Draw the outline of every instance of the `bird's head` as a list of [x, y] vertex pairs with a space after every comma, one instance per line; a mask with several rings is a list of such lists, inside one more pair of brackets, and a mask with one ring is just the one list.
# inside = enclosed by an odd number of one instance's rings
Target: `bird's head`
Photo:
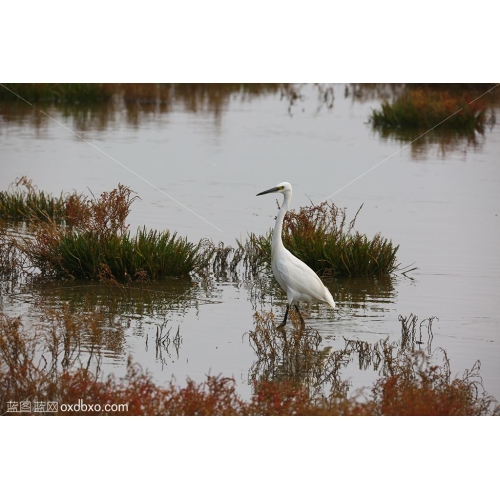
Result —
[[272, 188], [257, 194], [257, 196], [267, 194], [280, 192], [278, 193], [287, 194], [291, 194], [292, 192], [292, 187], [290, 183], [286, 182], [281, 182], [276, 186]]

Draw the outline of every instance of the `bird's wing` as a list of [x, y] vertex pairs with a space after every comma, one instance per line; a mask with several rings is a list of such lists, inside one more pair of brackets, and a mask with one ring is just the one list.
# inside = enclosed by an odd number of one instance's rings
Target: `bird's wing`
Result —
[[282, 278], [291, 288], [300, 294], [307, 295], [319, 301], [326, 302], [325, 293], [325, 287], [322, 281], [312, 269], [288, 251], [276, 261], [276, 267]]

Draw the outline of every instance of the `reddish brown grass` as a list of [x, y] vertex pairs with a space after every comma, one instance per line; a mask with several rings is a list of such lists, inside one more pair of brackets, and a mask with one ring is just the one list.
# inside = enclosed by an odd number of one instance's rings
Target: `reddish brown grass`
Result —
[[[80, 362], [78, 331], [86, 327], [89, 335], [99, 334], [98, 318], [90, 321], [70, 315], [69, 311], [61, 311], [55, 318], [58, 328], [41, 326], [27, 333], [20, 319], [0, 314], [0, 413], [13, 415], [9, 410], [11, 402], [29, 401], [34, 405], [36, 401], [54, 401], [59, 403], [59, 412], [33, 411], [24, 414], [97, 415], [296, 415], [482, 415], [498, 413], [498, 407], [493, 408], [495, 400], [483, 392], [477, 364], [461, 378], [451, 379], [447, 357], [441, 366], [432, 364], [430, 356], [423, 351], [406, 352], [391, 361], [389, 373], [378, 380], [365, 395], [364, 400], [337, 393], [326, 396], [312, 396], [308, 387], [300, 380], [255, 380], [251, 399], [247, 402], [238, 395], [235, 379], [218, 376], [207, 376], [206, 381], [201, 383], [190, 380], [182, 387], [173, 382], [164, 387], [157, 385], [147, 373], [129, 359], [126, 376], [119, 378], [112, 375], [102, 380]], [[94, 405], [93, 412], [75, 405], [80, 402]], [[120, 410], [117, 405], [124, 405]]]

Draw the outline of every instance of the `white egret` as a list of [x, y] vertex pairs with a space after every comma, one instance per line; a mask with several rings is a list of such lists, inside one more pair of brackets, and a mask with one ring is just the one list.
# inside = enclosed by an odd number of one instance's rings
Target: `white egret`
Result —
[[292, 195], [292, 186], [287, 182], [282, 182], [275, 187], [257, 194], [257, 196], [278, 192], [284, 194], [284, 202], [277, 216], [272, 238], [271, 259], [271, 265], [274, 276], [287, 295], [288, 303], [283, 321], [278, 328], [285, 327], [290, 306], [293, 304], [304, 326], [304, 321], [298, 308], [298, 302], [323, 302], [335, 309], [335, 303], [331, 294], [314, 271], [285, 248], [282, 241], [282, 228], [285, 215], [288, 210]]

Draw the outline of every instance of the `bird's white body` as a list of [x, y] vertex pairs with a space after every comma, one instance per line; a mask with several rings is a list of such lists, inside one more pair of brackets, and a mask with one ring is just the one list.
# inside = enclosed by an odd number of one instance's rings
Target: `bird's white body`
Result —
[[272, 259], [272, 270], [276, 279], [287, 295], [288, 303], [294, 305], [300, 302], [323, 302], [335, 309], [335, 303], [331, 294], [314, 271], [284, 248], [275, 259]]
[[284, 196], [284, 202], [278, 214], [276, 221], [272, 239], [272, 247], [271, 264], [273, 273], [276, 279], [287, 295], [289, 305], [293, 305], [297, 306], [298, 302], [320, 302], [328, 304], [330, 307], [335, 308], [335, 303], [330, 292], [324, 285], [321, 280], [313, 270], [284, 247], [282, 240], [282, 228], [285, 215], [289, 208], [290, 201], [292, 196], [292, 188], [289, 183], [284, 182], [271, 189], [260, 194], [276, 192], [281, 192]]

